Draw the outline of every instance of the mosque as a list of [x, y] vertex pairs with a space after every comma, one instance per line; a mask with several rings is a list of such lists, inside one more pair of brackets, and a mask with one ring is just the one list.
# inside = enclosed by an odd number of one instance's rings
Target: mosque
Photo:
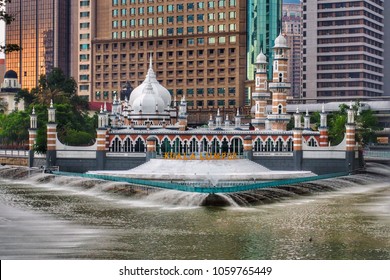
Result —
[[[273, 49], [274, 60], [272, 81], [268, 81], [266, 72], [268, 63], [266, 55], [261, 52], [256, 59], [255, 91], [252, 96], [254, 105], [254, 115], [250, 123], [243, 123], [239, 109], [235, 116], [221, 116], [219, 109], [214, 116], [210, 115], [209, 123], [201, 127], [191, 128], [187, 126], [187, 107], [185, 97], [179, 102], [178, 108], [173, 107], [170, 93], [157, 80], [151, 57], [148, 71], [144, 82], [133, 90], [129, 96], [120, 101], [118, 96], [114, 98], [111, 111], [107, 110], [106, 103], [100, 110], [98, 117], [97, 139], [93, 146], [85, 147], [73, 147], [65, 145], [57, 139], [55, 109], [52, 103], [49, 109], [47, 129], [47, 152], [45, 160], [47, 166], [58, 166], [61, 171], [85, 172], [89, 170], [129, 170], [153, 159], [201, 161], [247, 159], [272, 170], [309, 171], [318, 174], [341, 172], [351, 172], [363, 166], [362, 155], [355, 140], [355, 124], [352, 106], [348, 112], [345, 140], [337, 146], [330, 146], [328, 139], [327, 113], [322, 105], [320, 128], [316, 131], [312, 130], [308, 112], [304, 116], [301, 124], [302, 114], [298, 109], [292, 116], [286, 112], [289, 85], [288, 78], [287, 54], [288, 48], [286, 40], [281, 33], [275, 40], [275, 45]], [[40, 166], [41, 160], [33, 152], [37, 128], [37, 116], [32, 112], [29, 133], [30, 152], [29, 161], [31, 166]], [[287, 125], [292, 117], [294, 121], [294, 128], [287, 131]], [[271, 104], [271, 110], [267, 112], [267, 104]]]

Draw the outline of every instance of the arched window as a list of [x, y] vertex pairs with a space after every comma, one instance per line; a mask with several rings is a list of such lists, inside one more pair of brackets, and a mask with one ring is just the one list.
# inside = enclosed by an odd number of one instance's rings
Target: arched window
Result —
[[254, 152], [259, 152], [261, 151], [262, 143], [261, 139], [257, 139], [255, 142], [254, 148]]
[[121, 140], [117, 137], [111, 142], [110, 151], [113, 152], [121, 152], [122, 145]]
[[283, 107], [280, 103], [278, 106], [278, 114], [282, 114], [283, 108]]
[[289, 140], [287, 142], [287, 151], [289, 152], [293, 151], [293, 141], [290, 137]]
[[283, 73], [279, 73], [279, 81], [280, 83], [283, 82]]
[[169, 139], [166, 138], [162, 141], [161, 146], [161, 152], [162, 154], [171, 152], [172, 149], [171, 146]]
[[190, 143], [189, 144], [189, 153], [197, 153], [199, 149], [198, 148], [198, 141], [197, 143], [196, 139], [191, 139]]
[[231, 140], [230, 153], [236, 153], [238, 155], [242, 155], [243, 153], [243, 144], [241, 139], [239, 138], [235, 138]]
[[123, 146], [124, 152], [131, 152], [132, 150], [132, 142], [130, 138], [128, 138], [124, 141]]
[[308, 144], [308, 146], [312, 147], [316, 147], [317, 145], [317, 143], [314, 138], [310, 138], [310, 139], [307, 144]]
[[283, 143], [282, 139], [279, 138], [276, 142], [276, 144], [275, 151], [282, 152], [283, 150]]
[[144, 141], [140, 138], [138, 138], [135, 144], [135, 150], [133, 151], [138, 152], [145, 152], [145, 145]]

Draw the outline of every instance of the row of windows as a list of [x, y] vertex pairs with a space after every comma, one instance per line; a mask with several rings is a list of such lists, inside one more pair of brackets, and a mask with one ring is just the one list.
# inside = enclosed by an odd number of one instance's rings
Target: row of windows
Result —
[[[180, 36], [194, 33], [185, 33], [185, 29], [182, 27], [178, 28], [173, 28], [161, 29], [153, 30], [155, 29], [143, 30], [122, 31], [118, 32], [119, 31], [112, 32], [112, 39], [140, 38], [148, 37], [150, 38], [154, 37], [171, 36]], [[230, 43], [236, 43], [237, 37], [234, 35], [230, 36], [210, 37], [206, 40], [208, 44], [223, 43], [229, 42]], [[196, 39], [192, 38], [188, 39], [187, 41], [189, 45], [195, 45], [195, 43], [199, 45], [205, 44], [205, 39], [202, 37]], [[210, 30], [214, 30], [213, 33], [222, 32], [228, 32], [219, 29], [220, 28], [222, 29], [226, 27], [218, 27], [218, 30], [215, 26], [209, 26]], [[232, 25], [231, 28], [235, 28], [235, 25]]]
[[[207, 16], [204, 14], [198, 14], [196, 15], [192, 14], [175, 16], [159, 17], [155, 18], [153, 17], [133, 19], [127, 20], [128, 19], [116, 20], [112, 21], [112, 28], [125, 27], [129, 26], [131, 27], [148, 25], [149, 26], [156, 24], [159, 25], [168, 24], [172, 24], [176, 23], [179, 24], [183, 24], [184, 22], [193, 23], [195, 19], [199, 22], [203, 22], [206, 18], [210, 21], [221, 20], [225, 20], [227, 14], [229, 19], [236, 19], [237, 15], [235, 11], [232, 11], [228, 13], [223, 12], [215, 13], [208, 13]], [[114, 9], [113, 13], [116, 11]]]
[[[175, 5], [171, 4], [166, 5], [166, 12], [173, 12], [175, 11], [182, 12], [186, 9], [190, 11], [195, 9], [195, 5], [200, 11], [205, 8], [205, 1], [201, 1], [196, 3], [192, 2], [188, 3], [185, 5], [180, 3]], [[229, 6], [230, 7], [235, 7], [237, 3], [237, 0], [218, 0], [214, 1], [207, 1], [207, 8], [211, 9], [216, 7], [220, 7], [220, 8]], [[112, 0], [112, 5], [114, 6], [132, 4], [137, 4], [135, 3], [141, 4], [145, 3], [145, 0]], [[160, 5], [156, 7], [158, 12], [164, 12], [164, 5]], [[152, 14], [153, 8], [155, 7], [151, 6], [147, 8]], [[148, 3], [154, 3], [154, 0], [147, 0]], [[88, 1], [80, 1], [83, 2], [90, 2]]]

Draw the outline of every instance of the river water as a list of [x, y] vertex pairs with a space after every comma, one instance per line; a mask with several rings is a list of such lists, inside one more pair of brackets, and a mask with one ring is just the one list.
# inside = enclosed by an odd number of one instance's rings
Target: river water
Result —
[[379, 164], [369, 167], [376, 172], [389, 175], [385, 177], [373, 174], [354, 175], [350, 180], [331, 179], [336, 189], [330, 192], [314, 192], [309, 195], [294, 195], [271, 203], [245, 207], [198, 207], [201, 197], [193, 194], [187, 195], [175, 192], [154, 193], [147, 196], [129, 196], [122, 192], [104, 191], [113, 188], [108, 184], [83, 183], [77, 179], [64, 178], [44, 183], [39, 180], [39, 174], [27, 179], [15, 180], [0, 179], [0, 259], [7, 259], [337, 259], [390, 259], [390, 169]]

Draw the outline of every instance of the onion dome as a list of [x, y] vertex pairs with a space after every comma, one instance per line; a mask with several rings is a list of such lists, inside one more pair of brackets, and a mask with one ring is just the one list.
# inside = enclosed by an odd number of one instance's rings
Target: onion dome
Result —
[[280, 35], [275, 39], [275, 43], [274, 48], [288, 48], [287, 41], [285, 37], [280, 33]]
[[160, 95], [156, 94], [156, 93], [153, 88], [153, 84], [150, 81], [146, 81], [145, 86], [142, 91], [141, 95], [140, 95], [134, 99], [132, 109], [135, 114], [139, 112], [140, 111], [142, 111], [142, 114], [160, 114], [164, 112], [165, 105], [164, 101], [161, 97]]
[[133, 109], [134, 107], [134, 101], [139, 97], [142, 95], [148, 81], [151, 85], [154, 93], [161, 97], [165, 104], [164, 108], [169, 107], [171, 104], [171, 96], [168, 90], [159, 83], [156, 78], [155, 72], [153, 71], [152, 64], [152, 59], [150, 59], [150, 64], [148, 72], [145, 79], [142, 84], [135, 88], [130, 95], [129, 104]]
[[267, 64], [267, 59], [266, 55], [262, 52], [262, 49], [260, 53], [257, 57], [256, 60], [256, 64]]
[[7, 79], [17, 79], [18, 77], [17, 73], [13, 70], [9, 70], [5, 73], [4, 78]]

